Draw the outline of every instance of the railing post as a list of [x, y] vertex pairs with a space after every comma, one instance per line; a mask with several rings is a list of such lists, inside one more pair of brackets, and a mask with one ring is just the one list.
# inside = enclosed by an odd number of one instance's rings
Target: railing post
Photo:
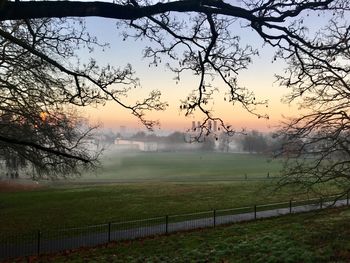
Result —
[[323, 198], [321, 196], [320, 201], [320, 209], [324, 208], [323, 207]]
[[289, 212], [292, 213], [292, 200], [290, 200], [289, 203]]
[[213, 213], [213, 226], [216, 227], [216, 211], [214, 208]]
[[168, 234], [168, 226], [169, 218], [167, 214], [165, 217], [165, 233]]
[[349, 206], [349, 192], [347, 192], [347, 206]]
[[254, 205], [254, 219], [258, 218], [257, 217], [257, 207], [258, 206]]
[[108, 225], [108, 243], [112, 242], [111, 241], [111, 222], [109, 222]]
[[40, 255], [40, 251], [41, 243], [40, 245], [41, 241], [41, 232], [42, 231], [38, 230], [37, 235], [37, 255]]

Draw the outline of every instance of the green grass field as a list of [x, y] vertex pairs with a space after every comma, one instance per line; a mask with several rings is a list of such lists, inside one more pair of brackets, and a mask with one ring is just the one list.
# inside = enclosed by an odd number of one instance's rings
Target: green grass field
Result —
[[[136, 219], [218, 209], [240, 207], [304, 198], [308, 197], [291, 188], [286, 188], [276, 192], [273, 177], [277, 175], [281, 165], [278, 160], [270, 161], [265, 157], [256, 155], [248, 155], [209, 153], [198, 154], [188, 153], [160, 153], [142, 154], [130, 153], [123, 156], [118, 155], [105, 157], [102, 161], [103, 167], [96, 176], [88, 175], [72, 181], [65, 181], [58, 183], [43, 183], [44, 188], [35, 190], [11, 192], [0, 192], [0, 233], [4, 234], [23, 233], [41, 230], [59, 229], [69, 227], [84, 226], [122, 220]], [[243, 179], [246, 173], [248, 180]], [[271, 175], [267, 180], [267, 173]]]
[[212, 153], [208, 152], [196, 153], [186, 152], [182, 153], [172, 152], [154, 153], [127, 153], [121, 154], [119, 153], [109, 154], [102, 158], [102, 168], [97, 170], [94, 175], [83, 176], [82, 179], [111, 180], [116, 180], [129, 182], [140, 181], [161, 181], [192, 182], [223, 181], [240, 180], [245, 179], [245, 175], [249, 179], [263, 179], [267, 178], [268, 172], [270, 177], [278, 176], [281, 169], [281, 161], [272, 159], [266, 156], [250, 154]]
[[254, 262], [259, 263], [276, 262], [350, 262], [350, 244], [347, 240], [350, 234], [350, 209], [344, 208], [310, 213], [291, 215], [281, 217], [231, 225], [201, 230], [126, 242], [121, 242], [103, 247], [79, 250], [73, 253], [50, 256], [44, 256], [40, 258], [32, 258], [32, 262], [131, 262], [214, 262]]

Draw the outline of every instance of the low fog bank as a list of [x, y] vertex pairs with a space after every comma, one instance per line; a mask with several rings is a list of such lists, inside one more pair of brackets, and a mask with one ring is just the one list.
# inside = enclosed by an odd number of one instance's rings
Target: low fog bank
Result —
[[101, 138], [105, 146], [104, 156], [112, 154], [126, 152], [130, 153], [135, 152], [216, 152], [239, 153], [250, 153], [271, 155], [281, 149], [283, 142], [282, 140], [273, 136], [273, 134], [266, 134], [256, 131], [252, 131], [244, 135], [240, 134], [229, 136], [225, 133], [209, 135], [200, 140], [202, 142], [189, 142], [188, 135], [187, 133], [179, 132], [174, 132], [165, 136], [160, 136], [153, 133], [138, 132], [127, 136], [119, 133], [115, 133], [111, 132], [103, 134]]
[[[152, 153], [156, 152], [160, 153], [165, 152], [183, 153], [187, 152], [196, 153], [208, 153], [212, 152], [219, 153], [229, 153], [256, 154], [270, 156], [277, 152], [282, 146], [283, 142], [279, 138], [275, 138], [272, 134], [266, 134], [255, 131], [248, 132], [246, 135], [238, 135], [229, 136], [224, 133], [205, 136], [202, 142], [188, 142], [188, 134], [181, 132], [175, 132], [165, 135], [157, 135], [153, 133], [138, 132], [127, 135], [110, 131], [108, 132], [101, 132], [94, 140], [89, 142], [89, 149], [93, 152], [104, 148], [100, 159], [102, 167], [107, 164], [113, 164], [116, 168], [119, 162], [121, 163], [124, 157], [128, 157], [142, 153]], [[6, 171], [4, 168], [0, 174], [0, 180], [33, 179], [33, 170], [29, 166], [16, 171]], [[88, 177], [95, 176], [94, 172], [84, 172], [83, 177], [88, 176]], [[0, 165], [5, 166], [4, 160], [0, 160]]]

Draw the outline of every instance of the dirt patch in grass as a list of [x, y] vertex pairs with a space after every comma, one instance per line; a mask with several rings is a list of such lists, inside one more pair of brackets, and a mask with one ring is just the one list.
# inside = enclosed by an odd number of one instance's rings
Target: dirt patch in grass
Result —
[[13, 192], [30, 191], [44, 188], [44, 186], [36, 182], [26, 181], [12, 181], [9, 180], [5, 181], [0, 181], [0, 192]]

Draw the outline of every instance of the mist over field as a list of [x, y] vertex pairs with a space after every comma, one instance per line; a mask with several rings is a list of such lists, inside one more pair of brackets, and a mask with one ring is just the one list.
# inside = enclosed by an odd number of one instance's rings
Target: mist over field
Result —
[[165, 151], [149, 152], [141, 151], [120, 149], [114, 146], [104, 152], [101, 158], [101, 167], [94, 172], [84, 175], [77, 180], [107, 181], [122, 182], [163, 181], [186, 182], [246, 180], [270, 178], [278, 176], [281, 168], [281, 161], [272, 159], [268, 156], [256, 154], [238, 153], [207, 152], [202, 150], [194, 151]]
[[[127, 135], [110, 132], [103, 132], [93, 141], [87, 142], [90, 151], [97, 151], [103, 148], [97, 168], [92, 171], [83, 171], [80, 176], [68, 177], [58, 182], [63, 183], [77, 182], [85, 183], [89, 181], [97, 183], [164, 181], [182, 182], [221, 181], [265, 179], [279, 176], [283, 161], [271, 157], [274, 150], [278, 148], [279, 142], [268, 135], [254, 131], [246, 135], [226, 136], [220, 133], [217, 137], [208, 136], [201, 142], [191, 142], [186, 141], [187, 134], [176, 132], [163, 136], [141, 132]], [[27, 167], [18, 171], [18, 178], [25, 179], [31, 179], [32, 169]], [[2, 173], [2, 179], [16, 179], [17, 176]]]

